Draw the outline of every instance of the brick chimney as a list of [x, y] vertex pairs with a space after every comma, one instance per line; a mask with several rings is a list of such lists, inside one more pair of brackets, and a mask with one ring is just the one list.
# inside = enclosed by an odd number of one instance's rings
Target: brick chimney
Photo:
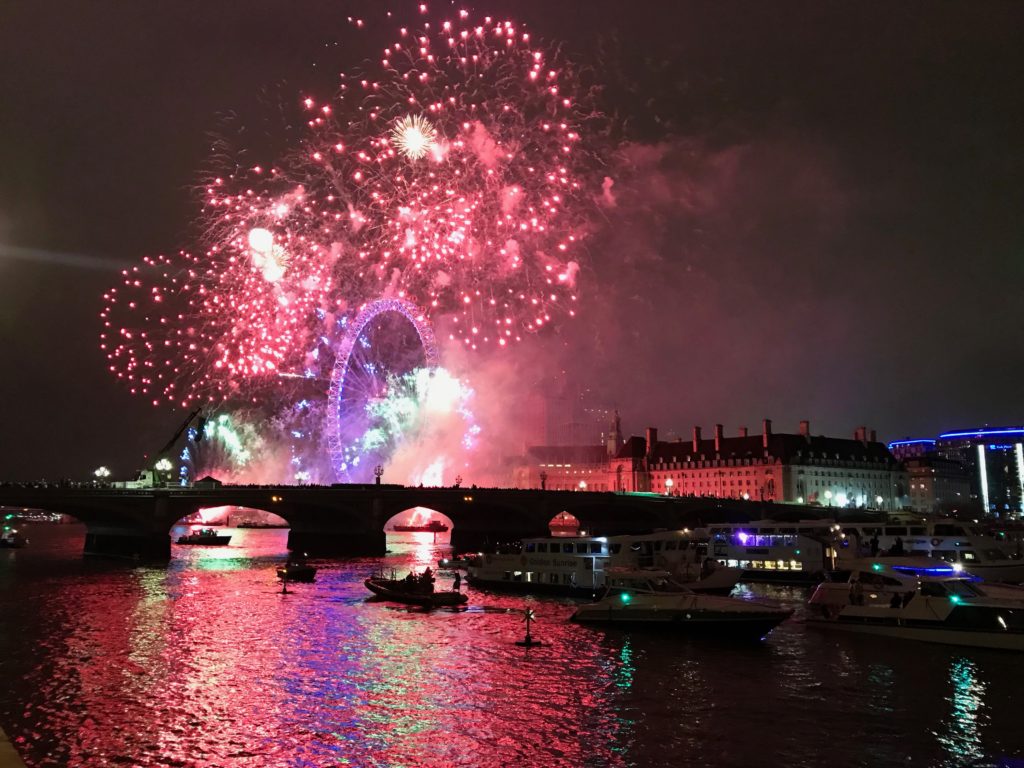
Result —
[[715, 452], [719, 453], [721, 449], [721, 442], [723, 434], [723, 425], [719, 424], [715, 424], [714, 429], [714, 438]]
[[854, 436], [854, 440], [865, 442], [866, 440], [866, 433], [867, 431], [865, 426], [859, 426], [855, 431]]
[[875, 429], [871, 429], [870, 432], [870, 442], [877, 442], [877, 433]]
[[657, 429], [653, 427], [648, 427], [646, 430], [646, 455], [648, 459], [652, 458], [654, 454], [657, 441]]
[[808, 437], [810, 436], [810, 424], [809, 420], [801, 420], [799, 423], [799, 433], [801, 436]]
[[771, 419], [764, 419], [763, 421], [762, 436], [763, 448], [767, 449], [769, 445], [769, 439], [772, 433], [771, 429], [772, 427]]
[[739, 429], [739, 436], [743, 438], [749, 437], [748, 436], [748, 428], [745, 426], [741, 426]]
[[702, 431], [700, 426], [694, 426], [693, 431], [692, 446], [694, 453], [698, 453], [700, 449], [700, 444], [702, 437], [701, 433]]

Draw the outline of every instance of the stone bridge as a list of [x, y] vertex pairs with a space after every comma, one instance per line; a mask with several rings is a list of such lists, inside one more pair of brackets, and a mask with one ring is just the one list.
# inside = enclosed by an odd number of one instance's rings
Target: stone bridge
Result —
[[167, 488], [136, 490], [121, 489], [0, 486], [0, 506], [26, 507], [66, 514], [84, 523], [87, 530], [85, 549], [87, 554], [135, 557], [153, 560], [170, 559], [170, 528], [182, 518], [203, 508], [229, 505], [263, 510], [282, 516], [290, 525], [288, 548], [318, 554], [378, 556], [385, 553], [385, 524], [396, 514], [420, 506], [442, 513], [452, 521], [452, 546], [459, 551], [490, 548], [528, 536], [547, 535], [549, 520], [564, 510], [578, 517], [587, 533], [602, 535], [645, 532], [655, 529], [674, 529], [719, 521], [740, 521], [779, 516], [784, 509], [793, 519], [819, 517], [822, 510], [761, 502], [639, 494], [480, 488], [420, 488], [391, 485], [342, 485], [334, 486], [224, 486], [208, 489]]

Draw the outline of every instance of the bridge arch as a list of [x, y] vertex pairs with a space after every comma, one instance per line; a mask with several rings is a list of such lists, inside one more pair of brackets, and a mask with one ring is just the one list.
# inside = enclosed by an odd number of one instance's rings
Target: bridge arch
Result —
[[437, 531], [447, 536], [455, 528], [455, 522], [447, 515], [443, 511], [424, 506], [416, 505], [397, 512], [385, 521], [383, 528], [385, 533], [390, 535], [404, 532], [394, 530], [395, 526], [418, 526], [438, 523], [445, 527], [446, 531]]

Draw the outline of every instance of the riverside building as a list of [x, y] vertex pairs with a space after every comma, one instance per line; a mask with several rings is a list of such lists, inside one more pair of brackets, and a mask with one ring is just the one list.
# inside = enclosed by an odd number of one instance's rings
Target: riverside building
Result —
[[961, 466], [970, 498], [983, 513], [997, 518], [1018, 519], [1024, 516], [1024, 426], [992, 427], [971, 428], [945, 432], [932, 439], [911, 439], [895, 441], [889, 447], [898, 456], [904, 456], [907, 462], [913, 454], [931, 461], [951, 462]]
[[774, 433], [770, 419], [763, 420], [761, 434], [751, 434], [742, 426], [735, 435], [725, 436], [722, 425], [716, 425], [711, 437], [704, 438], [701, 427], [694, 427], [691, 440], [658, 441], [658, 429], [649, 427], [643, 437], [634, 436], [623, 441], [617, 413], [605, 445], [572, 447], [544, 446], [530, 448], [515, 480], [522, 487], [629, 492], [650, 492], [669, 495], [699, 496], [895, 510], [906, 505], [906, 473], [883, 443], [878, 442], [873, 431], [858, 427], [852, 439], [811, 435], [809, 421], [801, 421], [798, 433]]

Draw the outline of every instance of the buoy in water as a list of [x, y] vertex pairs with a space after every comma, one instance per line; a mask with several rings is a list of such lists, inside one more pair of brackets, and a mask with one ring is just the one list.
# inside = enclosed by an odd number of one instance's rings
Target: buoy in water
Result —
[[515, 645], [522, 647], [534, 647], [541, 646], [545, 643], [539, 640], [535, 640], [532, 636], [530, 630], [531, 622], [534, 621], [534, 613], [532, 609], [526, 609], [524, 612], [525, 616], [524, 621], [526, 624], [526, 633], [524, 639], [515, 641]]

